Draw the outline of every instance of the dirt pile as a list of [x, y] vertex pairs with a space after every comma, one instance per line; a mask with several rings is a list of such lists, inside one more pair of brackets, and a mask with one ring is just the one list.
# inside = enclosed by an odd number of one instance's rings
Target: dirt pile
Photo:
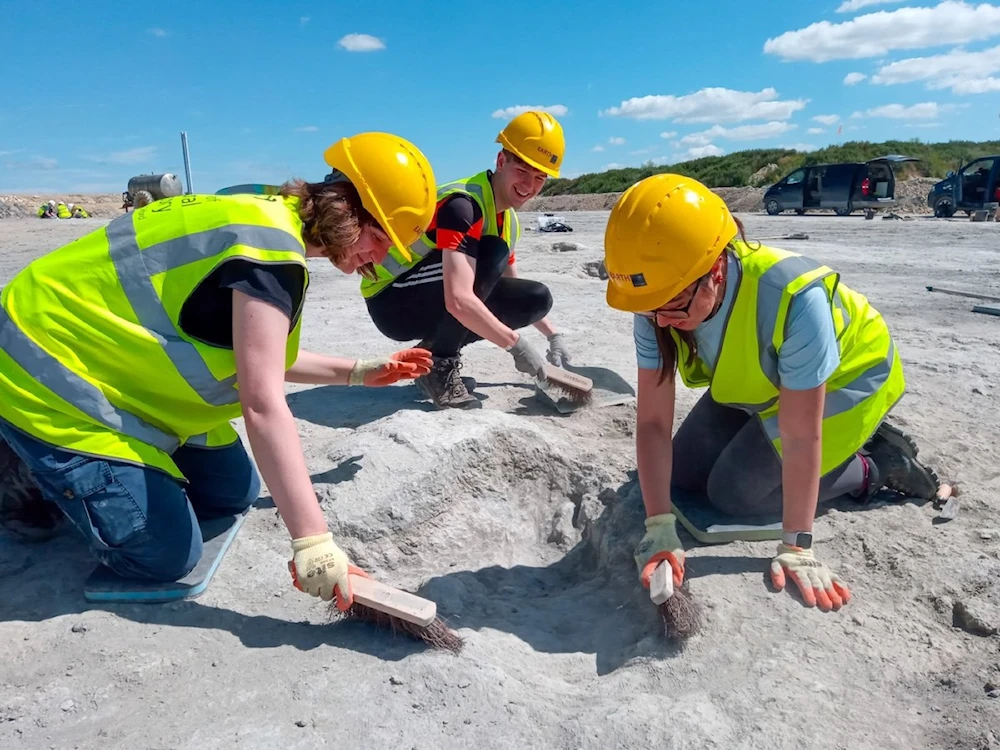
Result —
[[14, 194], [0, 195], [0, 219], [37, 217], [38, 208], [49, 200], [62, 201], [67, 204], [73, 203], [83, 207], [94, 218], [112, 218], [122, 213], [122, 197], [120, 193], [112, 194], [48, 194], [26, 195]]
[[[610, 193], [550, 196], [542, 197], [531, 200], [524, 207], [524, 211], [562, 211], [581, 210], [588, 211], [611, 210], [621, 192]], [[900, 213], [932, 213], [926, 204], [927, 192], [938, 179], [922, 177], [898, 181], [896, 185], [897, 206], [895, 210]], [[757, 187], [723, 187], [712, 189], [724, 199], [731, 210], [737, 213], [750, 213], [763, 211], [762, 199], [768, 185]]]

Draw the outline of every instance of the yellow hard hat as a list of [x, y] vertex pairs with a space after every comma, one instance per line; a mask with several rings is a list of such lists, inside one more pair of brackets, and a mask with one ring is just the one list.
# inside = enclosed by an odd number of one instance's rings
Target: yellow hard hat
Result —
[[496, 141], [530, 165], [552, 177], [559, 177], [565, 149], [565, 142], [562, 128], [558, 121], [549, 113], [540, 111], [528, 111], [516, 116], [498, 135]]
[[644, 312], [659, 308], [708, 271], [738, 231], [735, 221], [723, 199], [695, 179], [676, 174], [665, 173], [651, 176], [632, 185], [622, 194], [612, 209], [605, 231], [605, 264], [609, 277], [606, 298], [610, 307], [629, 312]]
[[382, 132], [366, 132], [338, 140], [324, 151], [324, 159], [329, 166], [338, 171], [357, 189], [364, 207], [378, 222], [381, 227], [389, 236], [393, 244], [409, 261], [410, 257], [408, 249], [427, 229], [433, 218], [436, 205], [436, 182], [430, 163], [416, 146], [402, 137]]

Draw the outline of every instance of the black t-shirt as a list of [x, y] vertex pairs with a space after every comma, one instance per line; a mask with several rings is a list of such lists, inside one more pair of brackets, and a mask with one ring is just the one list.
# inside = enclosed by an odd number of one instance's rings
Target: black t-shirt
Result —
[[192, 338], [217, 347], [233, 348], [232, 315], [232, 290], [236, 290], [270, 304], [283, 311], [290, 319], [290, 331], [296, 321], [294, 316], [302, 301], [305, 269], [297, 264], [261, 264], [237, 258], [226, 261], [202, 281], [182, 307], [179, 319], [180, 327]]

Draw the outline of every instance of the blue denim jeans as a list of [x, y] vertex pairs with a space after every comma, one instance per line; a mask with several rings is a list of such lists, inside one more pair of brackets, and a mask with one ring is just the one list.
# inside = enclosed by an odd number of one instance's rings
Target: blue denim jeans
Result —
[[58, 505], [76, 529], [84, 535], [97, 559], [123, 577], [164, 582], [177, 580], [192, 570], [202, 555], [202, 538], [197, 520], [242, 512], [254, 503], [262, 486], [259, 476], [240, 440], [223, 448], [180, 447], [171, 457], [189, 482], [188, 486], [159, 470], [62, 450], [36, 439], [0, 419], [0, 435], [29, 467], [43, 496]]

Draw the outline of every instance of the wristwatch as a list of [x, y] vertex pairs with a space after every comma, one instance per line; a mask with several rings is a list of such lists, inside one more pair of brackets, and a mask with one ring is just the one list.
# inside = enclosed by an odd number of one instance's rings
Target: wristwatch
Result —
[[798, 531], [784, 531], [782, 535], [782, 541], [785, 545], [798, 547], [804, 549], [811, 549], [813, 538], [812, 532]]

